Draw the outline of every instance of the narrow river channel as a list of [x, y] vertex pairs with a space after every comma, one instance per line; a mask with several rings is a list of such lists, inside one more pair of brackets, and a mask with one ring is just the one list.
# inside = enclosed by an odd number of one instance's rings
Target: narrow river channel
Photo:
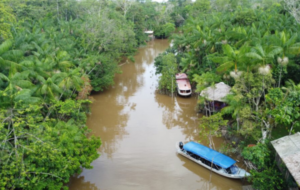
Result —
[[[155, 40], [148, 43], [147, 46], [140, 48], [135, 58], [135, 63], [127, 63], [121, 66], [122, 74], [117, 74], [115, 80], [115, 85], [109, 89], [97, 94], [93, 95], [94, 101], [91, 107], [92, 114], [89, 116], [87, 124], [94, 135], [101, 137], [102, 144], [99, 150], [101, 156], [92, 163], [94, 169], [84, 169], [80, 175], [72, 178], [69, 187], [72, 190], [194, 190], [198, 189], [215, 190], [238, 190], [242, 189], [243, 181], [228, 179], [215, 174], [191, 161], [175, 153], [175, 143], [178, 141], [186, 142], [192, 140], [196, 141], [200, 140], [198, 129], [200, 115], [196, 113], [195, 108], [197, 100], [196, 97], [185, 98], [162, 95], [155, 92], [158, 84], [158, 78], [155, 74], [154, 59], [167, 48], [171, 44], [166, 40]], [[224, 140], [216, 139], [215, 146], [220, 146]]]

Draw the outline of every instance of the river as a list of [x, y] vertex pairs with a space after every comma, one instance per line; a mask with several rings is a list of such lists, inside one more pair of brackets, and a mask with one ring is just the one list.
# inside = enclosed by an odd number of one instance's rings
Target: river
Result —
[[[93, 95], [94, 102], [91, 106], [91, 110], [92, 114], [89, 116], [87, 124], [94, 135], [101, 137], [102, 144], [98, 151], [102, 155], [92, 163], [93, 169], [84, 169], [82, 173], [78, 176], [71, 178], [69, 185], [70, 190], [195, 190], [199, 189], [214, 190], [238, 190], [242, 189], [243, 182], [240, 180], [234, 180], [219, 176], [183, 157], [176, 154], [175, 147], [175, 142], [180, 141], [187, 142], [191, 140], [197, 141], [200, 140], [198, 129], [200, 115], [195, 111], [197, 100], [194, 96], [188, 98], [178, 97], [172, 97], [156, 93], [158, 82], [158, 77], [155, 73], [154, 58], [164, 51], [170, 44], [167, 40], [152, 40], [145, 47], [141, 47], [135, 57], [135, 63], [128, 62], [120, 66], [123, 72], [115, 76], [115, 85], [103, 92], [99, 93]], [[218, 137], [215, 141], [216, 146], [220, 146], [224, 140]]]

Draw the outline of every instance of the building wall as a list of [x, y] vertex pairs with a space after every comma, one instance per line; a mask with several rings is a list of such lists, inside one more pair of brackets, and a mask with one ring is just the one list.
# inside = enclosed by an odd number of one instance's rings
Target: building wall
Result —
[[275, 161], [276, 160], [277, 165], [279, 169], [283, 175], [287, 184], [288, 184], [289, 190], [300, 190], [299, 186], [298, 186], [293, 177], [290, 173], [286, 166], [285, 165], [285, 164], [280, 157], [276, 151]]

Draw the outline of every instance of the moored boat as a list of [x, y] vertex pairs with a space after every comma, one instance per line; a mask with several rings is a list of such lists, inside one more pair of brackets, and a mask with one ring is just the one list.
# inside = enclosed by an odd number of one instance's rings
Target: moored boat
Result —
[[236, 165], [236, 161], [229, 157], [221, 153], [207, 147], [201, 144], [192, 141], [183, 145], [182, 141], [177, 143], [176, 144], [177, 153], [182, 155], [189, 159], [206, 168], [220, 175], [230, 178], [237, 179], [241, 179], [250, 175], [248, 172], [241, 168], [240, 168]]
[[176, 77], [176, 81], [177, 91], [179, 95], [184, 96], [190, 96], [192, 93], [191, 85], [189, 80], [186, 74], [184, 73], [178, 73], [174, 76]]

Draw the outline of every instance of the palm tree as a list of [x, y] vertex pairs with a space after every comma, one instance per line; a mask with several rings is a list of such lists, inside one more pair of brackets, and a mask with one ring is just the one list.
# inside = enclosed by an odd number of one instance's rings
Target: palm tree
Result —
[[173, 46], [178, 48], [176, 49], [179, 51], [181, 51], [183, 46], [184, 48], [187, 44], [188, 43], [187, 40], [186, 36], [182, 34], [176, 34], [171, 37], [173, 41], [171, 42], [173, 42]]
[[282, 56], [278, 57], [277, 61], [280, 66], [280, 75], [278, 81], [278, 87], [280, 87], [281, 78], [283, 66], [284, 68], [289, 62], [289, 58], [286, 56], [290, 55], [294, 55], [300, 53], [300, 43], [298, 42], [296, 42], [298, 36], [296, 32], [292, 37], [288, 32], [282, 31], [284, 32], [278, 33], [277, 31], [273, 37], [273, 40], [276, 46], [280, 47], [282, 48], [281, 55]]
[[40, 102], [41, 99], [38, 97], [34, 97], [33, 95], [33, 91], [29, 89], [25, 89], [18, 91], [15, 95], [14, 100], [15, 104], [19, 104], [17, 103], [29, 105], [30, 104], [34, 104]]
[[46, 79], [40, 76], [37, 76], [37, 79], [39, 82], [40, 83], [33, 88], [34, 93], [41, 96], [42, 94], [44, 97], [44, 99], [45, 101], [47, 97], [50, 101], [51, 100], [59, 99], [58, 95], [63, 93], [60, 87], [54, 82], [56, 77], [58, 76], [54, 75], [53, 76]]
[[250, 26], [246, 27], [240, 27], [240, 26], [232, 28], [233, 29], [227, 30], [229, 31], [228, 33], [229, 39], [231, 42], [232, 40], [235, 47], [238, 48], [242, 46], [247, 43], [249, 46], [254, 45], [258, 43], [262, 43], [265, 37], [269, 35], [269, 32], [267, 28], [258, 28], [254, 23]]
[[51, 63], [54, 69], [63, 70], [61, 71], [66, 71], [71, 67], [75, 65], [70, 61], [71, 58], [69, 54], [65, 51], [56, 51], [54, 55], [51, 60]]
[[234, 77], [237, 76], [238, 76], [242, 73], [238, 71], [238, 64], [240, 68], [244, 68], [242, 67], [248, 64], [246, 63], [248, 62], [245, 56], [248, 51], [249, 47], [248, 48], [247, 44], [243, 45], [242, 47], [237, 50], [235, 50], [228, 44], [224, 44], [222, 47], [224, 54], [224, 56], [220, 57], [211, 56], [211, 60], [218, 63], [222, 63], [221, 64], [217, 69], [217, 71], [223, 73], [230, 69], [234, 67], [234, 72], [230, 74]]
[[[71, 88], [74, 93], [74, 89], [75, 90], [79, 91], [83, 83], [83, 79], [81, 77], [82, 74], [81, 74], [79, 69], [73, 69], [75, 70], [70, 70], [66, 73], [61, 73], [60, 77], [62, 80], [60, 81], [58, 86], [65, 92], [69, 91]], [[73, 94], [72, 92], [71, 96]]]
[[257, 45], [251, 49], [251, 52], [247, 53], [246, 52], [246, 57], [250, 58], [255, 60], [257, 65], [262, 67], [266, 67], [268, 64], [272, 64], [274, 61], [274, 57], [281, 52], [282, 52], [282, 48], [280, 47], [266, 47], [264, 48], [259, 44]]
[[33, 85], [28, 79], [28, 76], [30, 73], [26, 71], [20, 72], [19, 72], [13, 67], [16, 65], [12, 64], [11, 69], [8, 76], [4, 75], [5, 74], [0, 73], [0, 79], [7, 82], [7, 84], [5, 87], [4, 92], [6, 95], [10, 100], [10, 104], [12, 107], [14, 100], [14, 99], [19, 90], [20, 91], [21, 91], [25, 89], [30, 89], [34, 86]]
[[[42, 77], [46, 78], [50, 77], [50, 73], [48, 71], [47, 73], [47, 68], [46, 64], [45, 64], [36, 57], [34, 57], [33, 60], [29, 59], [25, 59], [25, 60], [19, 63], [19, 65], [21, 65], [24, 71], [30, 71], [31, 74], [29, 75], [34, 79], [38, 76], [42, 76]], [[34, 81], [32, 82], [35, 83]]]
[[[16, 50], [11, 50], [11, 49], [13, 45], [13, 41], [11, 40], [5, 40], [0, 46], [0, 71], [9, 70], [9, 72], [14, 72], [10, 70], [13, 69], [18, 69], [20, 68], [16, 62], [17, 62], [22, 59], [23, 55], [22, 51]], [[13, 68], [12, 66], [13, 64]]]
[[233, 41], [234, 42], [234, 46], [237, 48], [241, 47], [243, 45], [247, 42], [251, 41], [251, 36], [249, 31], [244, 27], [240, 27], [241, 26], [237, 27], [233, 27], [231, 30], [227, 31], [228, 39], [229, 41]]
[[[265, 76], [269, 74], [271, 72], [269, 64], [272, 64], [274, 61], [274, 57], [282, 51], [282, 48], [280, 47], [267, 47], [263, 48], [260, 44], [251, 49], [251, 52], [246, 54], [246, 56], [254, 60], [256, 65], [259, 66], [258, 71], [258, 73], [262, 75], [263, 76], [262, 87], [263, 94], [265, 97], [265, 89], [267, 88], [265, 85]], [[258, 104], [256, 104], [256, 107], [258, 107]]]

